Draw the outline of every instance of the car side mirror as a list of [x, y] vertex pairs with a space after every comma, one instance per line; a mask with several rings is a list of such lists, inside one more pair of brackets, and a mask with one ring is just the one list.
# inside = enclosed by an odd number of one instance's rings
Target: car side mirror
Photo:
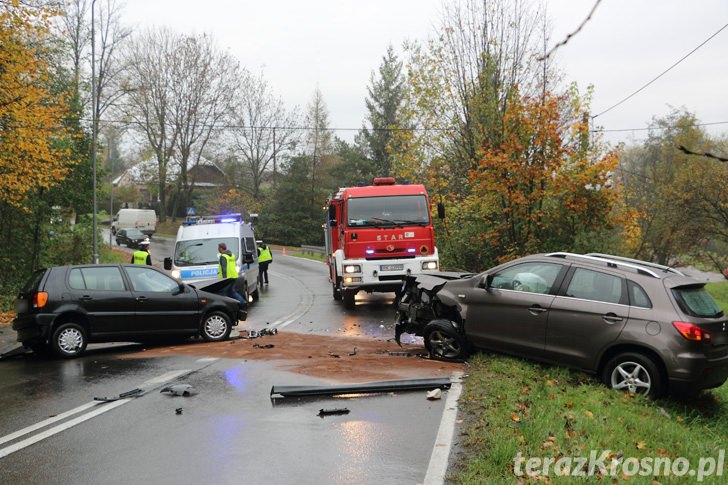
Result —
[[249, 264], [253, 262], [254, 260], [253, 254], [248, 252], [245, 252], [243, 256], [243, 261], [244, 263]]
[[437, 208], [438, 218], [441, 219], [445, 219], [445, 208], [444, 203], [440, 202], [437, 204]]
[[486, 274], [484, 278], [482, 280], [479, 286], [487, 290], [491, 288], [492, 286], [493, 279], [493, 275], [489, 274]]
[[170, 257], [165, 257], [163, 261], [163, 266], [165, 270], [171, 270], [172, 268], [172, 258]]
[[179, 282], [177, 291], [175, 291], [174, 290], [173, 295], [184, 293], [185, 289], [185, 285], [181, 282]]

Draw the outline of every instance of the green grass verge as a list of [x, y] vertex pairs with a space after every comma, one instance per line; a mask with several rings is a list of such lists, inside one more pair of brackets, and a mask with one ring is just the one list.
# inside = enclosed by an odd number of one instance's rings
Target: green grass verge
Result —
[[130, 255], [127, 253], [118, 249], [110, 248], [108, 246], [104, 246], [99, 248], [99, 263], [116, 264], [124, 264], [130, 262]]
[[[612, 476], [609, 467], [607, 473], [590, 477], [557, 476], [552, 466], [548, 477], [515, 476], [515, 459], [519, 453], [526, 459], [533, 457], [557, 460], [563, 457], [589, 457], [593, 451], [599, 459], [604, 452], [610, 458], [630, 458], [675, 459], [683, 456], [695, 468], [703, 457], [718, 457], [721, 449], [725, 450], [728, 433], [728, 386], [705, 392], [695, 399], [682, 401], [673, 398], [655, 401], [639, 397], [633, 397], [608, 389], [591, 376], [561, 368], [546, 366], [498, 355], [478, 354], [470, 360], [460, 404], [464, 417], [464, 434], [460, 452], [451, 477], [453, 483], [463, 484], [544, 482], [575, 483], [622, 481], [629, 479], [629, 483], [686, 483], [687, 476], [626, 476], [621, 473]], [[705, 478], [705, 483], [718, 483], [717, 477]], [[525, 473], [525, 461], [519, 469]], [[577, 464], [572, 462], [572, 472]]]

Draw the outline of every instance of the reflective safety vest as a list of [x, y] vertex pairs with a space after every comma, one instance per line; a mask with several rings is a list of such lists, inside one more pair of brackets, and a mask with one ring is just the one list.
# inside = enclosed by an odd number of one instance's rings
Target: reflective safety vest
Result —
[[[235, 278], [239, 275], [236, 266], [236, 260], [234, 255], [229, 255], [223, 252], [220, 256], [224, 257], [227, 263], [226, 268], [226, 278]], [[223, 278], [222, 267], [220, 260], [218, 260], [218, 278]]]
[[272, 260], [272, 256], [271, 251], [269, 246], [264, 247], [266, 248], [259, 247], [258, 250], [259, 254], [258, 261], [260, 263], [267, 262]]
[[138, 250], [133, 253], [133, 264], [147, 265], [146, 264], [147, 262], [147, 258], [149, 254], [148, 252], [140, 250]]

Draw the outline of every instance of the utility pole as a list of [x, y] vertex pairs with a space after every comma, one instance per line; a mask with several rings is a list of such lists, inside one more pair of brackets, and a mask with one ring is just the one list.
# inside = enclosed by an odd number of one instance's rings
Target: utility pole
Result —
[[97, 99], [95, 71], [95, 4], [96, 0], [92, 0], [91, 9], [91, 39], [92, 43], [91, 48], [92, 77], [91, 81], [92, 93], [92, 138], [91, 143], [93, 174], [93, 260], [93, 264], [99, 264], [98, 240], [97, 201], [97, 176], [96, 155], [97, 133]]

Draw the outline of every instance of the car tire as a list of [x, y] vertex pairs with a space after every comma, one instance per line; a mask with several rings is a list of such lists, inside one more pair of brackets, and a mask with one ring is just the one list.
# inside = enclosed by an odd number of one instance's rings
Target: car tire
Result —
[[258, 301], [260, 297], [260, 285], [256, 280], [256, 287], [254, 291], [250, 294], [251, 297], [254, 302]]
[[347, 309], [355, 309], [355, 297], [358, 291], [349, 289], [341, 289], [344, 307]]
[[617, 355], [607, 362], [602, 375], [603, 382], [612, 389], [625, 391], [631, 394], [641, 394], [653, 398], [657, 398], [663, 395], [666, 389], [664, 376], [658, 364], [650, 357], [644, 354], [636, 352], [625, 352]]
[[209, 342], [216, 342], [226, 340], [230, 335], [232, 328], [230, 317], [224, 313], [217, 310], [206, 315], [203, 319], [200, 331], [200, 333], [203, 339]]
[[466, 358], [469, 354], [469, 344], [463, 335], [454, 327], [452, 323], [446, 320], [433, 320], [424, 327], [423, 335], [425, 346], [432, 357], [443, 360], [461, 360]]
[[85, 351], [87, 344], [86, 332], [82, 326], [76, 323], [69, 322], [59, 325], [54, 331], [50, 343], [51, 348], [55, 354], [62, 358], [68, 359], [78, 357]]

